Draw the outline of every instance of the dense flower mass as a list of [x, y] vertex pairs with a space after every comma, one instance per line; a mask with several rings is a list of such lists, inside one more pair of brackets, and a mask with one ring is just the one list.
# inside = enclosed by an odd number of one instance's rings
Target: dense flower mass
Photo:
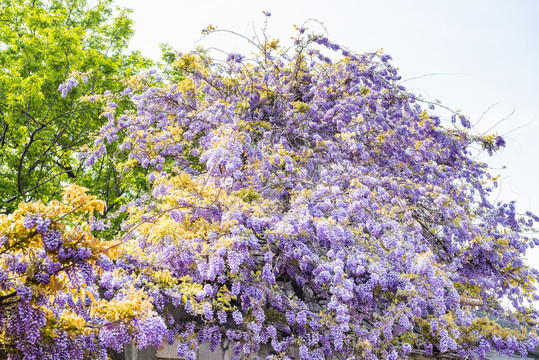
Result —
[[[88, 219], [93, 217], [95, 211], [104, 211], [104, 203], [85, 193], [86, 189], [74, 185], [66, 188], [62, 202], [54, 201], [47, 205], [41, 203], [21, 204], [15, 212], [9, 215], [0, 215], [0, 322], [2, 351], [11, 359], [76, 359], [91, 358], [108, 359], [107, 348], [117, 349], [118, 338], [156, 344], [155, 338], [146, 334], [144, 339], [137, 333], [150, 331], [157, 336], [162, 335], [154, 330], [165, 327], [162, 319], [153, 320], [152, 315], [157, 318], [148, 299], [139, 291], [128, 291], [125, 285], [114, 301], [99, 300], [99, 290], [95, 278], [105, 270], [110, 269], [105, 264], [117, 255], [114, 242], [104, 242], [94, 237], [89, 230]], [[126, 323], [132, 321], [136, 330], [130, 330]]]
[[[12, 359], [48, 358], [51, 353], [68, 359], [107, 358], [107, 350], [120, 351], [132, 341], [140, 348], [179, 341], [178, 355], [194, 360], [197, 347], [206, 342], [215, 351], [225, 338], [231, 341], [237, 359], [253, 357], [264, 346], [270, 346], [273, 359], [285, 358], [294, 352], [302, 359], [324, 359], [336, 353], [350, 359], [400, 359], [420, 350], [426, 354], [456, 354], [464, 358], [484, 358], [489, 351], [524, 355], [539, 344], [535, 331], [539, 315], [530, 303], [535, 299], [537, 271], [523, 263], [524, 252], [539, 241], [523, 235], [538, 219], [531, 214], [517, 215], [514, 204], [493, 204], [488, 197], [497, 180], [471, 154], [479, 147], [491, 153], [506, 143], [498, 135], [474, 136], [468, 119], [458, 113], [446, 125], [399, 84], [400, 78], [384, 53], [356, 54], [301, 27], [291, 49], [268, 37], [253, 60], [233, 53], [223, 61], [211, 59], [204, 50], [178, 56], [168, 77], [153, 73], [133, 79], [123, 92], [92, 96], [105, 104], [103, 116], [109, 120], [96, 137], [93, 150], [81, 155], [89, 167], [103, 156], [118, 156], [118, 169], [125, 174], [134, 170], [146, 176], [147, 185], [132, 191], [133, 200], [108, 216], [127, 215], [115, 242], [101, 242], [91, 233], [106, 229], [106, 222], [94, 218], [94, 211], [103, 211], [103, 204], [78, 187], [69, 188], [63, 203], [23, 204], [16, 213], [0, 218], [0, 326], [9, 339], [1, 341]], [[502, 318], [529, 328], [502, 329], [492, 319]], [[65, 95], [80, 81], [72, 77], [58, 89]], [[119, 101], [130, 101], [136, 110], [119, 113]]]
[[[505, 318], [518, 324], [537, 327], [537, 311], [527, 302], [535, 298], [537, 272], [524, 264], [522, 254], [537, 241], [522, 235], [538, 218], [517, 216], [514, 204], [492, 204], [488, 194], [496, 185], [486, 165], [471, 158], [475, 143], [490, 152], [505, 144], [500, 137], [472, 135], [469, 120], [458, 114], [445, 126], [398, 83], [400, 78], [385, 53], [355, 54], [320, 36], [308, 35], [302, 27], [292, 49], [282, 49], [276, 40], [267, 39], [253, 61], [232, 53], [225, 62], [214, 61], [202, 51], [178, 56], [175, 65], [181, 80], [148, 85], [140, 77], [127, 92], [105, 95], [111, 102], [129, 96], [137, 108], [135, 112], [118, 114], [110, 104], [105, 109], [109, 122], [102, 130], [98, 149], [87, 157], [89, 165], [106, 152], [107, 144], [118, 143], [130, 159], [118, 166], [125, 171], [137, 167], [146, 168], [152, 191], [131, 203], [122, 240], [127, 242], [125, 255], [110, 272], [110, 292], [118, 291], [113, 279], [122, 278], [149, 293], [157, 310], [164, 315], [169, 335], [163, 332], [163, 340], [173, 341], [175, 333], [181, 342], [178, 352], [188, 357], [199, 343], [209, 342], [214, 349], [225, 336], [234, 343], [238, 359], [259, 351], [261, 344], [270, 344], [275, 355], [284, 355], [298, 347], [301, 359], [322, 359], [337, 352], [354, 359], [402, 359], [413, 351], [454, 354], [468, 358], [484, 358], [487, 351], [524, 354], [539, 343], [534, 331], [504, 330], [479, 313]], [[332, 61], [323, 51], [341, 52], [341, 58]]]

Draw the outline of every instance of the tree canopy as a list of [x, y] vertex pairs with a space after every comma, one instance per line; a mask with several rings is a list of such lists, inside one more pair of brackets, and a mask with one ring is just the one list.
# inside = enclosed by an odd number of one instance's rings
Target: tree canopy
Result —
[[[321, 358], [336, 352], [355, 358], [404, 358], [414, 347], [428, 353], [456, 353], [464, 357], [483, 357], [492, 349], [507, 353], [524, 353], [538, 344], [534, 333], [500, 329], [490, 320], [473, 315], [472, 309], [535, 327], [538, 314], [528, 302], [534, 299], [537, 272], [524, 264], [522, 255], [535, 241], [522, 234], [533, 225], [533, 216], [518, 217], [513, 204], [491, 204], [488, 195], [497, 184], [485, 164], [473, 159], [474, 148], [491, 152], [505, 143], [496, 135], [473, 135], [467, 118], [456, 114], [445, 126], [435, 114], [422, 108], [413, 94], [406, 92], [388, 54], [356, 54], [320, 36], [307, 35], [301, 27], [293, 46], [287, 50], [272, 38], [258, 45], [259, 53], [252, 61], [233, 53], [222, 64], [202, 52], [180, 55], [174, 63], [184, 76], [180, 81], [152, 86], [132, 96], [138, 111], [118, 114], [106, 126], [100, 141], [111, 143], [122, 133], [121, 147], [132, 160], [119, 166], [147, 168], [153, 191], [129, 208], [126, 252], [133, 262], [133, 269], [125, 271], [137, 284], [151, 292], [157, 307], [165, 310], [167, 302], [183, 308], [187, 314], [183, 321], [167, 323], [185, 341], [179, 352], [188, 358], [198, 343], [209, 341], [215, 349], [224, 336], [236, 343], [236, 354], [245, 358], [258, 351], [260, 343], [270, 343], [277, 354], [285, 354], [290, 347], [299, 347], [301, 358]], [[169, 280], [154, 287], [139, 281], [147, 275], [139, 268], [167, 274]], [[341, 57], [333, 62], [321, 49], [340, 51]], [[87, 159], [90, 164], [104, 151], [103, 147]], [[502, 299], [510, 300], [511, 306], [504, 306]]]
[[[91, 183], [101, 196], [110, 202], [123, 193], [118, 187], [110, 186], [115, 175], [109, 165], [92, 176], [80, 166], [75, 154], [88, 140], [88, 135], [102, 126], [103, 122], [99, 115], [100, 105], [77, 101], [81, 95], [117, 90], [121, 86], [120, 77], [133, 75], [147, 62], [138, 54], [124, 55], [127, 43], [133, 32], [127, 10], [114, 11], [111, 0], [97, 1], [90, 8], [84, 0], [54, 1], [22, 1], [6, 0], [0, 4], [0, 163], [0, 211], [10, 212], [17, 208], [17, 203], [23, 201], [56, 199], [60, 195], [62, 186], [73, 179], [83, 186]], [[72, 76], [79, 74], [78, 81]]]
[[[101, 100], [106, 123], [82, 154], [88, 168], [108, 157], [122, 175], [141, 177], [149, 186], [138, 186], [130, 202], [109, 213], [109, 217], [126, 216], [114, 241], [100, 243], [78, 268], [86, 278], [83, 297], [80, 283], [71, 275], [64, 277], [63, 306], [48, 300], [40, 290], [11, 296], [45, 319], [50, 310], [56, 319], [69, 310], [81, 325], [72, 329], [84, 346], [72, 358], [107, 358], [106, 349], [120, 350], [133, 340], [139, 348], [179, 340], [178, 355], [193, 360], [198, 346], [208, 341], [214, 351], [225, 338], [233, 342], [236, 359], [254, 359], [262, 344], [271, 345], [274, 359], [287, 359], [296, 348], [301, 359], [324, 359], [334, 354], [351, 359], [400, 359], [417, 350], [429, 355], [454, 354], [466, 358], [484, 358], [489, 351], [525, 355], [539, 343], [536, 333], [538, 314], [534, 307], [538, 272], [524, 263], [524, 253], [539, 242], [525, 235], [539, 219], [530, 213], [517, 215], [514, 204], [493, 203], [488, 195], [497, 185], [486, 164], [475, 160], [477, 150], [491, 153], [505, 144], [501, 136], [473, 134], [468, 118], [458, 114], [445, 122], [403, 87], [389, 56], [381, 52], [358, 54], [300, 26], [290, 48], [264, 35], [262, 43], [251, 42], [258, 50], [252, 59], [231, 52], [225, 60], [212, 59], [204, 49], [175, 56], [169, 78], [154, 72], [132, 78], [125, 89], [103, 93], [85, 101]], [[56, 259], [73, 238], [58, 231], [65, 216], [74, 212], [53, 202], [54, 215], [41, 205], [22, 205], [15, 214], [0, 219], [5, 243], [0, 268], [10, 269], [11, 244], [26, 239], [44, 248], [38, 256]], [[33, 326], [32, 338], [15, 334], [15, 341], [6, 340], [13, 359], [50, 354], [49, 344], [61, 343], [43, 322]], [[107, 227], [90, 212], [78, 218], [89, 242]], [[81, 207], [91, 201], [80, 187], [70, 188]], [[503, 318], [524, 327], [503, 329], [487, 316]], [[34, 283], [55, 284], [55, 274], [41, 282], [39, 269], [32, 272]], [[3, 279], [0, 296], [13, 294], [14, 285]], [[0, 312], [16, 318], [11, 307], [3, 305]], [[118, 105], [129, 101], [135, 106], [127, 109]], [[65, 96], [72, 89], [65, 83]], [[55, 224], [45, 228], [40, 223]]]

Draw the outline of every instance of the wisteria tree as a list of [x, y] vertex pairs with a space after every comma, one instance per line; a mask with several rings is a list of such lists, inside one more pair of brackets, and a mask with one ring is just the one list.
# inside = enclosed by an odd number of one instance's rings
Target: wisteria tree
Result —
[[[517, 216], [514, 204], [493, 204], [488, 195], [497, 184], [486, 164], [473, 160], [475, 151], [493, 152], [505, 143], [499, 136], [473, 134], [468, 119], [456, 114], [445, 124], [400, 85], [398, 73], [384, 53], [357, 54], [301, 27], [291, 48], [282, 48], [277, 40], [264, 37], [253, 60], [231, 53], [225, 61], [214, 60], [204, 50], [176, 56], [174, 81], [153, 74], [134, 80], [123, 92], [102, 94], [108, 121], [95, 141], [96, 149], [86, 154], [88, 167], [103, 156], [128, 157], [117, 165], [122, 172], [144, 169], [151, 191], [140, 195], [118, 211], [129, 214], [117, 239], [122, 253], [95, 278], [102, 297], [111, 303], [126, 296], [126, 288], [146, 294], [160, 317], [145, 321], [134, 337], [127, 326], [99, 331], [100, 347], [118, 349], [134, 339], [140, 348], [152, 343], [181, 341], [177, 353], [192, 360], [199, 345], [207, 341], [214, 351], [225, 338], [233, 342], [236, 357], [254, 359], [263, 344], [271, 346], [275, 359], [286, 358], [297, 348], [301, 359], [325, 359], [332, 355], [353, 359], [398, 359], [420, 350], [426, 355], [453, 354], [469, 358], [484, 358], [489, 351], [524, 355], [539, 344], [536, 332], [538, 314], [531, 304], [535, 298], [537, 271], [523, 263], [524, 252], [538, 241], [525, 235], [538, 219], [531, 214]], [[504, 329], [479, 313], [511, 321], [529, 328]], [[119, 113], [116, 103], [127, 100], [134, 102], [137, 110]]]

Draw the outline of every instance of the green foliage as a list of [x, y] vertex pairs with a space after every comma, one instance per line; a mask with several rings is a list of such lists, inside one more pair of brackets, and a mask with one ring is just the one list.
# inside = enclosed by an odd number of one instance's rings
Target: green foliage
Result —
[[[4, 0], [0, 5], [0, 211], [11, 213], [19, 202], [39, 199], [45, 201], [59, 197], [61, 188], [71, 181], [93, 188], [108, 204], [123, 194], [114, 165], [105, 162], [96, 170], [85, 169], [76, 157], [76, 151], [91, 140], [91, 134], [102, 126], [106, 120], [100, 116], [100, 105], [96, 102], [83, 102], [76, 100], [87, 94], [99, 94], [105, 90], [119, 90], [125, 86], [122, 81], [150, 63], [137, 53], [124, 54], [129, 39], [133, 33], [129, 10], [114, 8], [111, 0], [100, 0], [91, 7], [83, 0], [50, 1]], [[74, 76], [80, 78], [80, 86], [75, 88], [63, 99], [58, 87]], [[119, 107], [129, 107], [127, 103], [120, 103]]]

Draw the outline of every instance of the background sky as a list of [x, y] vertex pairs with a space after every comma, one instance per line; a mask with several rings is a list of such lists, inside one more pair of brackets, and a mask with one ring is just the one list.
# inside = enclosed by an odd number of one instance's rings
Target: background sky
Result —
[[[477, 132], [482, 133], [492, 128], [489, 132], [504, 135], [508, 146], [493, 157], [481, 157], [492, 166], [492, 175], [501, 175], [500, 186], [495, 196], [504, 201], [516, 200], [518, 210], [531, 210], [539, 215], [539, 22], [539, 1], [454, 0], [450, 1], [412, 0], [301, 1], [291, 0], [251, 1], [237, 0], [117, 0], [116, 3], [133, 9], [135, 35], [131, 42], [130, 50], [139, 50], [146, 56], [158, 60], [160, 56], [159, 43], [168, 43], [177, 51], [188, 52], [198, 46], [215, 47], [225, 51], [247, 54], [253, 51], [244, 41], [229, 34], [214, 34], [201, 40], [201, 30], [211, 24], [221, 29], [228, 29], [251, 37], [253, 27], [258, 30], [264, 25], [263, 10], [270, 12], [267, 33], [285, 43], [294, 35], [293, 24], [300, 25], [310, 18], [323, 22], [330, 40], [358, 52], [371, 52], [381, 48], [393, 57], [392, 64], [398, 68], [408, 90], [421, 95], [430, 100], [440, 100], [443, 105], [468, 115]], [[539, 248], [529, 256], [529, 262], [539, 268]], [[316, 32], [324, 32], [320, 25], [311, 22], [308, 27]], [[437, 107], [442, 117], [448, 114]]]

